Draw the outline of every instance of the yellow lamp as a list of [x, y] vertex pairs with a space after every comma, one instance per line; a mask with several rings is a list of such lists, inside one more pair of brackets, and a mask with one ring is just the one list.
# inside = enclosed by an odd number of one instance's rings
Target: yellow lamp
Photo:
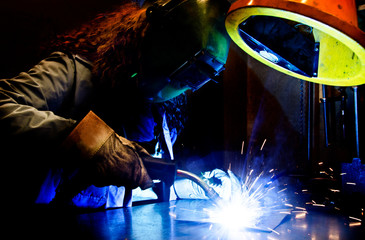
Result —
[[[358, 28], [356, 6], [354, 0], [239, 0], [232, 4], [226, 19], [226, 29], [231, 38], [240, 48], [259, 61], [281, 72], [297, 78], [312, 82], [335, 86], [353, 86], [365, 83], [365, 33]], [[282, 28], [290, 29], [294, 34], [291, 40], [291, 44], [288, 48], [284, 46], [278, 47], [283, 40], [280, 36]], [[262, 31], [258, 34], [254, 28], [257, 24], [261, 24]], [[271, 26], [268, 32], [265, 28], [272, 23], [280, 28], [275, 30], [275, 26]], [[300, 39], [304, 39], [305, 49]], [[275, 40], [276, 35], [278, 40]]]

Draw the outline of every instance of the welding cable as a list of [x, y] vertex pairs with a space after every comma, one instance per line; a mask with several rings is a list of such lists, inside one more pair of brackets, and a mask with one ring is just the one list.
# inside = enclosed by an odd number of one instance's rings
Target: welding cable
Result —
[[208, 184], [204, 182], [201, 178], [194, 174], [190, 172], [178, 169], [177, 170], [177, 176], [186, 178], [194, 182], [200, 186], [204, 191], [207, 197], [216, 204], [219, 205], [222, 199], [214, 189], [208, 186]]

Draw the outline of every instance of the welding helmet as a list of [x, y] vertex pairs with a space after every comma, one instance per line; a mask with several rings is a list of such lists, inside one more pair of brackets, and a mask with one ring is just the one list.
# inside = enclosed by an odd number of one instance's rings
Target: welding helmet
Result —
[[162, 0], [158, 1], [145, 3], [147, 20], [149, 21], [149, 27], [144, 36], [141, 58], [141, 67], [138, 82], [139, 87], [148, 100], [155, 102], [163, 102], [179, 95], [189, 89], [194, 91], [198, 89], [208, 81], [217, 78], [223, 69], [227, 58], [229, 46], [229, 38], [224, 25], [225, 16], [230, 5], [226, 0]]

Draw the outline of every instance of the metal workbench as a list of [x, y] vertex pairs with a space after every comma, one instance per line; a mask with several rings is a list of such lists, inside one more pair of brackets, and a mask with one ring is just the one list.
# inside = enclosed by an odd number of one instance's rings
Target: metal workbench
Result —
[[[59, 210], [43, 208], [23, 216], [19, 216], [18, 221], [10, 223], [15, 229], [8, 235], [4, 235], [10, 229], [4, 229], [3, 236], [12, 236], [11, 239], [24, 239], [24, 237], [38, 239], [131, 239], [135, 240], [146, 239], [150, 240], [173, 239], [287, 239], [364, 239], [364, 230], [362, 226], [349, 226], [348, 216], [320, 211], [309, 211], [305, 218], [296, 219], [293, 215], [287, 215], [274, 227], [273, 231], [262, 231], [255, 229], [243, 229], [235, 233], [227, 231], [217, 224], [199, 221], [202, 206], [208, 206], [210, 202], [203, 200], [180, 200], [176, 201], [147, 204], [134, 207], [95, 211], [65, 210]], [[185, 213], [179, 216], [179, 211]]]

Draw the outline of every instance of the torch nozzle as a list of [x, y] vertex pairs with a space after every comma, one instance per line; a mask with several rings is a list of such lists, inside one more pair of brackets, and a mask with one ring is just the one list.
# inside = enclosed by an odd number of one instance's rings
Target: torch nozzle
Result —
[[217, 204], [218, 206], [222, 199], [214, 189], [208, 186], [208, 184], [204, 182], [201, 178], [194, 174], [190, 172], [178, 169], [177, 170], [177, 176], [183, 177], [188, 179], [194, 182], [200, 186], [205, 192], [208, 198], [216, 204]]

